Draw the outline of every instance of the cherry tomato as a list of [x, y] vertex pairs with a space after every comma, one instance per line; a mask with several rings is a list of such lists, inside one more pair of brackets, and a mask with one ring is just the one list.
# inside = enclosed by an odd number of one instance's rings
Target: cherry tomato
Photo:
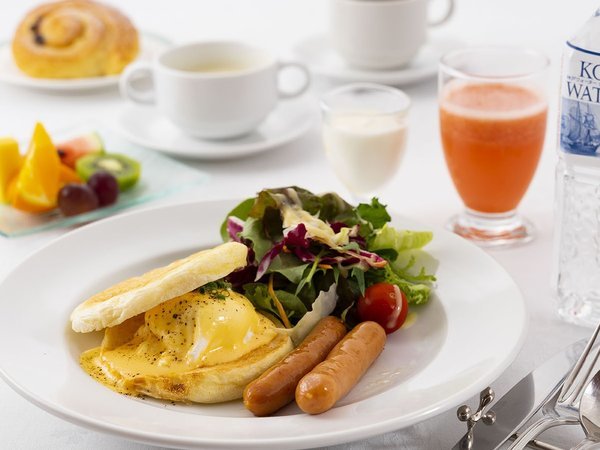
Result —
[[381, 325], [385, 330], [387, 334], [394, 332], [402, 326], [406, 319], [408, 312], [408, 305], [406, 297], [396, 285], [382, 282], [370, 286], [366, 289], [365, 295], [360, 298], [357, 304], [357, 310], [359, 318], [363, 321], [374, 321]]

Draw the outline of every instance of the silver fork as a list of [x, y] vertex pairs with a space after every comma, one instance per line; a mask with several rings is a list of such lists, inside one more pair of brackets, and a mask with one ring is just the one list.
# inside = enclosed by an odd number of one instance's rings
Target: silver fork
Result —
[[595, 372], [594, 368], [600, 356], [600, 345], [595, 348], [600, 332], [600, 325], [599, 323], [579, 358], [556, 395], [545, 403], [542, 409], [543, 417], [529, 427], [509, 446], [507, 450], [523, 450], [531, 440], [547, 429], [561, 425], [579, 424], [579, 403], [584, 390]]

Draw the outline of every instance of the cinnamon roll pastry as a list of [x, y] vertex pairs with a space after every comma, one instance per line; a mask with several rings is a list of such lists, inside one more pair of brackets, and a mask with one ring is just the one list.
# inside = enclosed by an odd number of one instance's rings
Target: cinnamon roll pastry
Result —
[[29, 76], [41, 78], [82, 78], [118, 74], [137, 56], [139, 49], [139, 38], [136, 29], [127, 17], [114, 8], [89, 0], [64, 0], [42, 5], [30, 11], [18, 26], [12, 42], [12, 52], [17, 66]]

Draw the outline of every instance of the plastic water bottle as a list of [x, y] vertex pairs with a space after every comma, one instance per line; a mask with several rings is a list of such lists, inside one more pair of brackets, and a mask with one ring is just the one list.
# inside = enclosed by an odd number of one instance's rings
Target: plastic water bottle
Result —
[[600, 10], [599, 8], [574, 37], [567, 42], [563, 57], [561, 87], [559, 144], [559, 161], [556, 173], [556, 235], [558, 312], [566, 320], [575, 324], [594, 326], [600, 321]]

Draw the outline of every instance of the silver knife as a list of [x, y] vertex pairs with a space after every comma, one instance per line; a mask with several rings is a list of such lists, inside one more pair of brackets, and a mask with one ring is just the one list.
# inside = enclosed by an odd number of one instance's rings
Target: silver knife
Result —
[[575, 362], [586, 344], [587, 340], [583, 339], [572, 344], [535, 369], [516, 384], [499, 400], [491, 406], [495, 417], [494, 423], [490, 425], [482, 425], [474, 426], [470, 433], [465, 434], [452, 450], [474, 449], [479, 450], [496, 450], [535, 415], [546, 401], [557, 392], [564, 378]]

